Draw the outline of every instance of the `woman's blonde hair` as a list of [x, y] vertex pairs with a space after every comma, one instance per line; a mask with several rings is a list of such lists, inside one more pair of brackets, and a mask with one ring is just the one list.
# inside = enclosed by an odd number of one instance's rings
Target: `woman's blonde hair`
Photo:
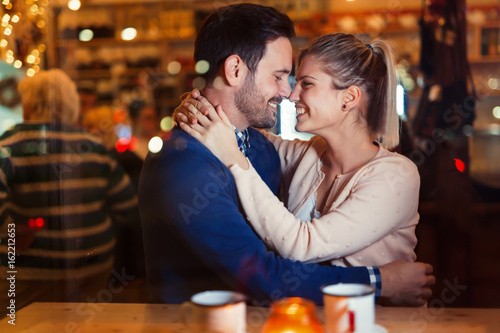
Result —
[[301, 52], [298, 62], [299, 66], [306, 56], [312, 56], [321, 63], [325, 70], [332, 78], [332, 85], [334, 89], [344, 89], [354, 85], [359, 87], [364, 94], [366, 106], [366, 112], [359, 113], [365, 122], [372, 137], [380, 141], [385, 148], [393, 148], [399, 144], [399, 121], [396, 109], [396, 94], [397, 80], [393, 53], [386, 41], [378, 40], [366, 44], [354, 35], [342, 33], [326, 34], [317, 39], [306, 49]]
[[20, 81], [18, 86], [18, 90], [21, 95], [23, 108], [25, 109], [25, 120], [30, 120], [39, 122], [60, 123], [70, 125], [75, 125], [79, 116], [79, 96], [74, 82], [60, 69], [51, 69], [53, 70], [41, 71], [33, 77], [27, 77]]

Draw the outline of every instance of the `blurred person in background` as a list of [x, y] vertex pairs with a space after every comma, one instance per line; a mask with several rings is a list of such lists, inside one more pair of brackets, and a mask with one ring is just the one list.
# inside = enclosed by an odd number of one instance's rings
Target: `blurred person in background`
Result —
[[82, 119], [86, 112], [96, 107], [97, 103], [98, 96], [96, 91], [95, 84], [91, 81], [84, 81], [78, 86], [78, 91], [80, 102], [80, 116], [79, 123], [81, 123]]
[[[0, 259], [1, 295], [7, 294], [8, 262], [8, 253], [6, 229], [15, 229], [16, 309], [20, 308], [34, 301], [88, 301], [97, 297], [100, 290], [116, 290], [135, 278], [123, 270], [112, 270], [115, 242], [113, 222], [127, 223], [137, 215], [137, 198], [128, 177], [100, 141], [92, 135], [76, 127], [79, 119], [79, 97], [75, 85], [65, 73], [57, 68], [23, 79], [18, 86], [22, 99], [24, 122], [13, 127], [0, 137], [0, 222], [1, 230]], [[1, 312], [6, 310], [6, 298], [2, 297], [0, 303]]]
[[136, 99], [128, 105], [129, 116], [132, 122], [132, 131], [133, 135], [137, 140], [137, 145], [133, 152], [143, 161], [144, 161], [149, 151], [148, 145], [151, 138], [159, 134], [160, 128], [160, 118], [157, 111], [154, 106], [141, 99]]
[[115, 145], [118, 139], [117, 135], [115, 133], [115, 123], [113, 119], [113, 112], [110, 107], [106, 106], [102, 106], [93, 108], [86, 111], [86, 113], [82, 115], [81, 120], [81, 127], [86, 131], [93, 134], [99, 138], [108, 151], [112, 151], [115, 147]]
[[[83, 129], [96, 136], [105, 147], [110, 154], [116, 159], [121, 167], [128, 176], [136, 194], [138, 185], [139, 177], [143, 162], [137, 153], [138, 144], [136, 139], [124, 137], [120, 139], [116, 133], [117, 124], [115, 121], [113, 110], [107, 106], [101, 106], [89, 110], [83, 115], [81, 124]], [[136, 214], [129, 222], [125, 224], [115, 220], [114, 227], [116, 235], [116, 243], [115, 268], [126, 267], [128, 272], [136, 276], [145, 276], [143, 243], [142, 238], [142, 228], [139, 214]], [[125, 120], [122, 125], [127, 127]]]

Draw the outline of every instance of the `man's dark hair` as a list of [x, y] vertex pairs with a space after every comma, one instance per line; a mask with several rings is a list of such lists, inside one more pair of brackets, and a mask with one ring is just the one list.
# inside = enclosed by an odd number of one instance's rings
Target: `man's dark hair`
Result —
[[258, 63], [264, 55], [267, 43], [282, 37], [291, 38], [295, 36], [293, 23], [288, 16], [271, 7], [253, 4], [244, 3], [226, 6], [220, 8], [206, 19], [197, 35], [195, 42], [194, 61], [206, 60], [211, 65], [204, 77], [208, 82], [213, 82], [217, 75], [218, 68], [230, 55], [235, 54], [241, 57], [248, 67], [251, 73], [255, 73]]

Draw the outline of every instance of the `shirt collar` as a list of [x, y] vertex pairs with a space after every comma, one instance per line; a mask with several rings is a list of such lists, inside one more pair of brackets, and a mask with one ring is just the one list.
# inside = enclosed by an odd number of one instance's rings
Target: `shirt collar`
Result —
[[239, 131], [236, 127], [233, 126], [236, 135], [238, 146], [241, 152], [246, 156], [247, 156], [247, 151], [250, 146], [249, 137], [249, 133], [248, 129], [244, 129], [243, 131]]

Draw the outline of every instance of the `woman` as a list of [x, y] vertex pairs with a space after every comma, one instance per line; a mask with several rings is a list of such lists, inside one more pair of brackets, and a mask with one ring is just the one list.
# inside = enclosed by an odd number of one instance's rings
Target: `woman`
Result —
[[[418, 222], [419, 175], [416, 167], [409, 159], [387, 150], [398, 144], [398, 118], [395, 108], [396, 74], [391, 50], [385, 42], [378, 40], [366, 45], [353, 35], [338, 33], [317, 38], [299, 57], [297, 84], [290, 96], [290, 100], [296, 103], [297, 117], [296, 130], [316, 134], [314, 138], [307, 142], [296, 140], [290, 142], [268, 134], [268, 139], [274, 144], [281, 158], [285, 208], [261, 180], [250, 164], [237, 149], [233, 128], [222, 110], [217, 114], [212, 107], [207, 118], [197, 111], [193, 104], [186, 104], [187, 109], [195, 113], [202, 126], [180, 123], [182, 129], [202, 142], [230, 169], [235, 179], [240, 200], [251, 224], [268, 245], [276, 249], [283, 257], [308, 262], [330, 261], [334, 265], [351, 266], [382, 265], [397, 259], [414, 261], [416, 256], [413, 250], [416, 244], [415, 227]], [[205, 104], [206, 100], [201, 97], [197, 99]]]

